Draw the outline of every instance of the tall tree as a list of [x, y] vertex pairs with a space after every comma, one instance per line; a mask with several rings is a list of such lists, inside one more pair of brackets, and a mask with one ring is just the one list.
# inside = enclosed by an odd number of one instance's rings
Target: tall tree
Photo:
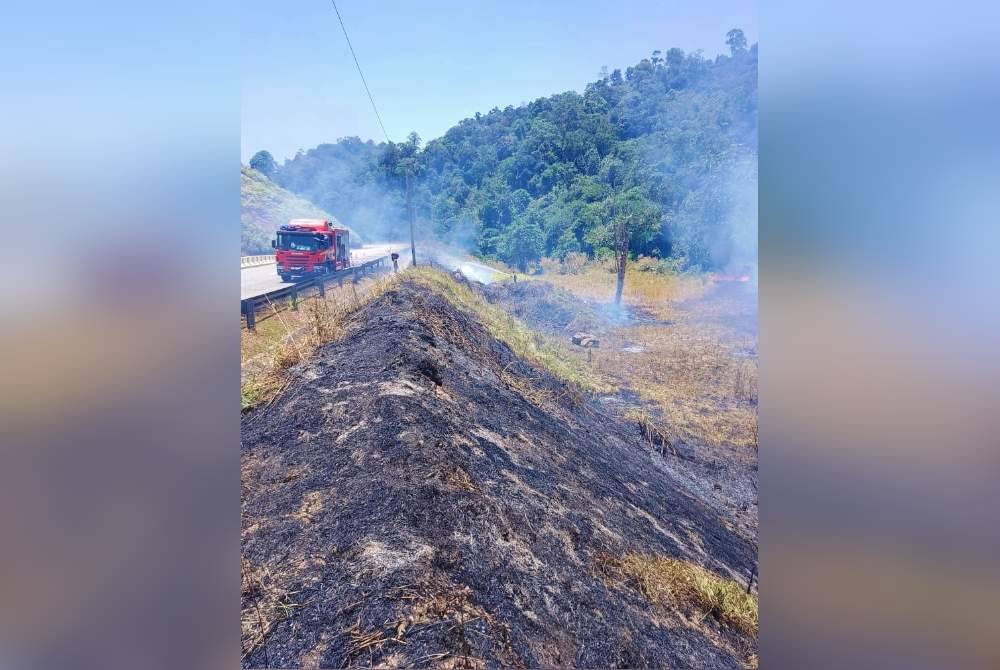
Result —
[[527, 272], [527, 263], [539, 259], [544, 251], [544, 236], [537, 213], [529, 213], [515, 219], [514, 223], [504, 232], [500, 245], [500, 252], [506, 261], [514, 265], [522, 272]]
[[251, 158], [249, 162], [249, 167], [263, 174], [270, 179], [274, 176], [277, 167], [272, 154], [264, 149], [255, 153]]
[[613, 241], [613, 249], [617, 276], [615, 304], [621, 303], [627, 266], [633, 243], [638, 242], [642, 245], [658, 230], [662, 217], [660, 208], [646, 196], [641, 187], [635, 186], [624, 191], [613, 193], [609, 200], [609, 236]]
[[747, 40], [742, 29], [734, 28], [727, 33], [726, 40], [726, 44], [730, 47], [731, 55], [735, 56], [739, 53], [746, 51], [747, 47]]

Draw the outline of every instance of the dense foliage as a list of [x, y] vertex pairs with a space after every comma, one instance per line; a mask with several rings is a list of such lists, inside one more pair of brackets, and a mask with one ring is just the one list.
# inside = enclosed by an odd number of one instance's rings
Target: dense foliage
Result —
[[272, 178], [277, 168], [276, 163], [271, 153], [265, 150], [254, 153], [249, 162], [249, 167], [269, 178]]
[[756, 253], [757, 105], [757, 44], [748, 48], [742, 31], [734, 30], [725, 37], [731, 53], [712, 59], [678, 50], [658, 51], [623, 72], [617, 69], [586, 86], [584, 93], [568, 92], [466, 118], [422, 148], [415, 133], [401, 144], [379, 144], [350, 137], [305, 151], [275, 169], [274, 181], [340, 216], [371, 239], [389, 236], [405, 238], [405, 183], [409, 174], [419, 231], [522, 266], [543, 255], [559, 257], [579, 251], [598, 256], [609, 254], [614, 243], [614, 221], [621, 216], [627, 222], [632, 253], [676, 258], [681, 265], [705, 268], [718, 267]]

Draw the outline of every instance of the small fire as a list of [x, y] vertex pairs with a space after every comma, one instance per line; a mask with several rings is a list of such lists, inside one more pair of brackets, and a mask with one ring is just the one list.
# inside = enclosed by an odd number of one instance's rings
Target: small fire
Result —
[[715, 282], [748, 282], [750, 278], [749, 274], [735, 275], [729, 275], [713, 273], [709, 277], [710, 281]]

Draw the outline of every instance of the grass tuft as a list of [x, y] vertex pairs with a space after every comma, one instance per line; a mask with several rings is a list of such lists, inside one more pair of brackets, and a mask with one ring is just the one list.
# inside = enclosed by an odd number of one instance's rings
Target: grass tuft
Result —
[[706, 616], [713, 616], [721, 623], [751, 637], [756, 637], [758, 629], [758, 601], [752, 594], [748, 594], [745, 587], [733, 580], [723, 578], [690, 562], [669, 557], [639, 554], [630, 554], [621, 559], [607, 558], [602, 561], [602, 567], [607, 574], [633, 582], [644, 596], [654, 603], [669, 607], [678, 605]]
[[669, 453], [677, 456], [677, 450], [667, 432], [661, 425], [647, 410], [640, 408], [629, 408], [622, 414], [623, 418], [636, 424], [649, 447], [662, 455]]
[[241, 412], [246, 412], [261, 404], [274, 395], [280, 387], [280, 382], [276, 375], [250, 374], [245, 377], [241, 384]]

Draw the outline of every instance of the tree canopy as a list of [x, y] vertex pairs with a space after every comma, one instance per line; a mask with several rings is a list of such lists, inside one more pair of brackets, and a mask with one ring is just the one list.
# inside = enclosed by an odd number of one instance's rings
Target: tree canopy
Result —
[[632, 253], [676, 258], [683, 265], [708, 269], [730, 263], [746, 232], [735, 233], [733, 218], [747, 218], [749, 210], [742, 197], [750, 163], [756, 180], [757, 132], [757, 44], [748, 47], [742, 30], [734, 29], [725, 36], [730, 53], [711, 59], [677, 49], [659, 50], [627, 69], [605, 72], [582, 92], [560, 93], [516, 107], [497, 108], [460, 121], [441, 137], [423, 144], [414, 133], [403, 143], [378, 143], [349, 137], [302, 152], [275, 169], [273, 178], [283, 187], [303, 195], [374, 239], [402, 235], [405, 212], [402, 175], [410, 174], [419, 232], [464, 245], [472, 251], [523, 266], [543, 255], [560, 257], [578, 250], [594, 256], [610, 253], [614, 242], [612, 208], [628, 212], [629, 246]]
[[254, 153], [249, 162], [249, 167], [269, 178], [273, 176], [277, 168], [276, 163], [271, 153], [265, 150]]

